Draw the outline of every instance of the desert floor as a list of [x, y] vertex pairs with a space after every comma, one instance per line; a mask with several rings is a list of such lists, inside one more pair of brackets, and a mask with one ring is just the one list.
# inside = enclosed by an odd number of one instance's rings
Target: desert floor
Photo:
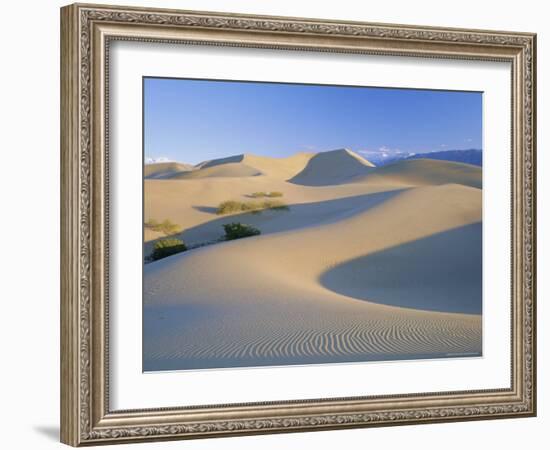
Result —
[[[223, 234], [222, 224], [233, 222], [247, 223], [261, 229], [262, 235], [203, 246], [144, 265], [144, 371], [323, 363], [482, 355], [481, 291], [482, 255], [482, 212], [481, 169], [472, 165], [423, 159], [404, 161], [378, 168], [354, 153], [344, 149], [316, 154], [302, 153], [283, 159], [244, 155], [207, 162], [191, 170], [188, 165], [149, 166], [144, 183], [145, 219], [171, 220], [185, 229], [179, 235], [190, 247], [217, 241]], [[252, 192], [280, 191], [289, 210], [216, 216], [217, 205], [226, 200], [248, 201]], [[145, 254], [163, 234], [145, 229]]]

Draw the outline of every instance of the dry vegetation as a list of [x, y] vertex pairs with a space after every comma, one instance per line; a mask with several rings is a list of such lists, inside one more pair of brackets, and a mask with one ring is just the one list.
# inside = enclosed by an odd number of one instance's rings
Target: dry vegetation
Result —
[[271, 198], [282, 197], [283, 193], [278, 191], [274, 191], [272, 192], [255, 192], [250, 195], [251, 197], [256, 198], [262, 198], [266, 197]]
[[243, 202], [239, 201], [229, 200], [219, 204], [217, 209], [216, 214], [223, 215], [245, 212], [260, 212], [263, 210], [290, 210], [287, 204], [279, 200], [250, 201]]
[[144, 224], [147, 228], [153, 231], [160, 232], [166, 235], [166, 236], [176, 234], [182, 231], [182, 229], [179, 225], [174, 223], [167, 219], [159, 223], [154, 219], [150, 219]]

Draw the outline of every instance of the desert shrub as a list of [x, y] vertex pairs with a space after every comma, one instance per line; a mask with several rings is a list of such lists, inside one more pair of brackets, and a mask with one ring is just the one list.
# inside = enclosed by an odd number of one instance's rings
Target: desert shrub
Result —
[[159, 223], [154, 219], [149, 219], [146, 223], [145, 221], [145, 226], [149, 228], [153, 228], [158, 227]]
[[168, 219], [166, 219], [159, 225], [160, 231], [167, 235], [173, 234], [177, 233], [181, 231], [181, 229], [177, 224], [173, 223]]
[[219, 204], [217, 209], [216, 214], [221, 215], [231, 214], [241, 212], [260, 212], [267, 209], [280, 210], [288, 210], [289, 208], [284, 202], [276, 200], [252, 201], [242, 202], [230, 200], [229, 201], [225, 201]]
[[224, 224], [223, 227], [225, 231], [225, 240], [231, 240], [243, 238], [257, 235], [262, 234], [260, 230], [250, 225], [239, 223], [231, 223], [227, 224]]
[[283, 193], [278, 191], [275, 191], [271, 192], [255, 192], [251, 194], [250, 193], [250, 197], [257, 198], [261, 198], [268, 197], [272, 198], [277, 197], [282, 197], [283, 195]]
[[241, 202], [231, 200], [225, 201], [219, 204], [216, 213], [219, 215], [231, 214], [233, 213], [247, 211], [254, 209], [256, 206], [256, 202]]
[[283, 202], [279, 200], [266, 200], [262, 202], [262, 207], [261, 209], [284, 210], [289, 210], [289, 209], [288, 205]]
[[185, 243], [179, 239], [163, 239], [156, 242], [153, 251], [151, 255], [151, 259], [155, 261], [156, 260], [161, 259], [174, 254], [182, 252], [187, 250]]
[[181, 227], [167, 219], [160, 223], [153, 219], [149, 219], [145, 224], [146, 227], [154, 231], [160, 232], [166, 235], [170, 235], [175, 234], [181, 232]]

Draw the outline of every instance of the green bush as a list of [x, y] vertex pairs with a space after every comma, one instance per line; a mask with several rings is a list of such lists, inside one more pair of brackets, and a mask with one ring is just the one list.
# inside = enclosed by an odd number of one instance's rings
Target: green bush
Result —
[[230, 223], [228, 224], [224, 224], [223, 227], [225, 231], [225, 240], [231, 240], [243, 238], [262, 234], [260, 230], [252, 226], [246, 224], [238, 223]]
[[242, 212], [260, 212], [267, 209], [280, 210], [288, 210], [289, 208], [284, 202], [277, 200], [252, 201], [242, 202], [230, 200], [229, 201], [225, 201], [219, 204], [217, 209], [216, 214], [220, 215], [224, 215]]
[[179, 239], [164, 239], [156, 242], [155, 244], [153, 253], [151, 255], [151, 259], [154, 261], [161, 259], [174, 254], [182, 252], [187, 250], [185, 243]]
[[149, 219], [145, 224], [145, 226], [153, 231], [160, 232], [168, 236], [174, 234], [181, 232], [181, 227], [167, 219], [160, 223], [153, 219]]
[[283, 195], [283, 193], [282, 192], [274, 191], [269, 193], [268, 194], [267, 196], [272, 198], [277, 197], [282, 197]]

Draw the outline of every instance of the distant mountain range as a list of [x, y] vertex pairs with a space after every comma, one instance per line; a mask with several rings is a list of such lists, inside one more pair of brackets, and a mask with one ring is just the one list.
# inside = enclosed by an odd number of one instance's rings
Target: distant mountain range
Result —
[[464, 150], [451, 150], [417, 153], [400, 153], [396, 154], [380, 153], [369, 153], [366, 158], [377, 166], [383, 166], [400, 160], [409, 159], [430, 159], [465, 163], [478, 166], [482, 166], [482, 150], [476, 149], [468, 149]]

